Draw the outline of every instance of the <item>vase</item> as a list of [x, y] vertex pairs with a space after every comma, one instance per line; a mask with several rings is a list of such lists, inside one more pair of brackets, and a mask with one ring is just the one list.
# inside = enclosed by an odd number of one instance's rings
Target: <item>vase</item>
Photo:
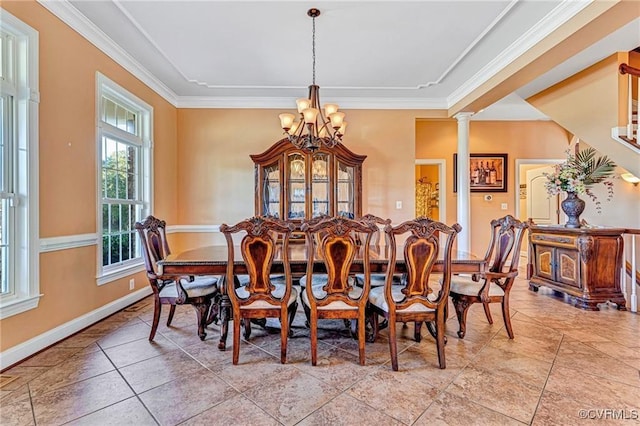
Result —
[[571, 228], [580, 228], [580, 222], [579, 218], [580, 214], [584, 211], [585, 207], [585, 201], [579, 198], [575, 192], [567, 192], [567, 198], [561, 202], [561, 207], [563, 211], [567, 215], [568, 219], [564, 227]]

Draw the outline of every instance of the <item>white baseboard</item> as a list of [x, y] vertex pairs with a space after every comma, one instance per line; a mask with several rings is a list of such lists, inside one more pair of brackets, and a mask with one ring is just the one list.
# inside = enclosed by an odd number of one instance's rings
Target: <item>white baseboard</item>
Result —
[[148, 285], [146, 287], [107, 304], [97, 309], [70, 321], [46, 332], [27, 341], [10, 348], [0, 353], [0, 370], [4, 369], [73, 334], [134, 303], [151, 294], [152, 290]]

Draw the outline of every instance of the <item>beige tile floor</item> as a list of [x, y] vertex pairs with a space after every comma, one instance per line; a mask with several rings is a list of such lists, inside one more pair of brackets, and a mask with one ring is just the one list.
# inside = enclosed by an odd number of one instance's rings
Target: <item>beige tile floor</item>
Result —
[[[321, 425], [526, 424], [637, 424], [640, 411], [640, 316], [604, 304], [599, 312], [588, 312], [572, 307], [558, 295], [542, 288], [538, 294], [528, 291], [526, 280], [517, 280], [511, 299], [515, 340], [507, 339], [498, 305], [493, 310], [495, 323], [489, 326], [479, 305], [471, 307], [465, 340], [456, 338], [457, 322], [452, 311], [447, 327], [446, 370], [438, 369], [434, 340], [426, 333], [420, 344], [411, 340], [411, 328], [400, 329], [399, 356], [400, 372], [391, 371], [385, 331], [377, 342], [366, 346], [367, 366], [357, 365], [357, 343], [346, 335], [341, 324], [329, 324], [320, 334], [318, 366], [310, 366], [309, 343], [301, 311], [294, 322], [294, 337], [289, 340], [288, 364], [279, 364], [279, 337], [255, 326], [250, 342], [241, 342], [240, 365], [231, 365], [231, 351], [217, 351], [218, 326], [211, 326], [203, 343], [196, 336], [195, 314], [190, 306], [178, 307], [172, 327], [161, 326], [154, 343], [147, 340], [153, 310], [149, 297], [35, 356], [2, 374], [18, 377], [0, 389], [0, 425], [177, 425], [294, 425]], [[581, 419], [581, 409], [590, 416], [598, 419]]]

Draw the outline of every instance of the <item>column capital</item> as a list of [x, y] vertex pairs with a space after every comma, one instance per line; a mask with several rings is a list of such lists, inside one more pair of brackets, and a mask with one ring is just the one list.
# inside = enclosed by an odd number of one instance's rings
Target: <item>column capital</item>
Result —
[[459, 121], [468, 121], [473, 114], [474, 116], [474, 113], [472, 112], [460, 112], [456, 114], [452, 117]]

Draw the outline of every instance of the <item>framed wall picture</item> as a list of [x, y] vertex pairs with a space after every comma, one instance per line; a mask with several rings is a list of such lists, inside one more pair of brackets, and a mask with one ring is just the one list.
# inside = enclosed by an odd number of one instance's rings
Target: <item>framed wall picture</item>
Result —
[[[507, 158], [507, 154], [470, 154], [470, 168], [469, 172], [470, 184], [470, 192], [507, 192], [508, 165]], [[454, 153], [454, 192], [457, 192], [458, 183], [457, 160], [457, 154]]]

